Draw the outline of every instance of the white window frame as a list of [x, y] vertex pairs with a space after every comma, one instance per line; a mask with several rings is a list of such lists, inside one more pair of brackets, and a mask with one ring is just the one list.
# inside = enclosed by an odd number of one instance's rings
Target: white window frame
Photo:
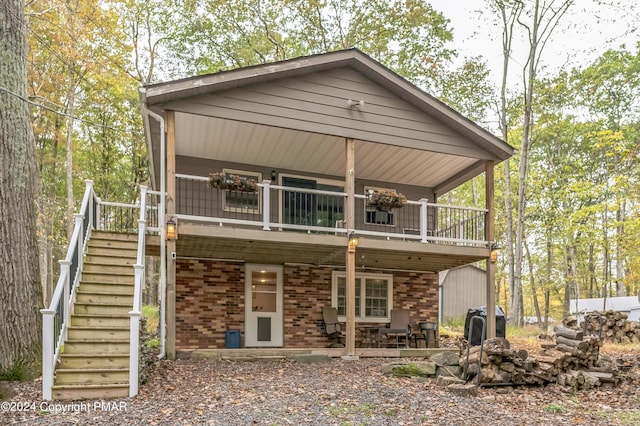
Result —
[[[222, 192], [223, 196], [223, 208], [225, 212], [241, 213], [248, 214], [255, 214], [257, 215], [262, 213], [262, 204], [260, 194], [260, 187], [255, 194], [257, 197], [257, 209], [251, 208], [235, 207], [231, 207], [227, 205], [227, 194], [229, 190], [225, 190]], [[248, 176], [256, 178], [256, 183], [262, 183], [262, 173], [258, 172], [248, 171], [244, 170], [228, 169], [222, 169], [223, 174], [234, 174], [242, 176]]]
[[[378, 323], [390, 321], [390, 313], [393, 306], [393, 274], [369, 273], [356, 272], [355, 277], [361, 279], [360, 298], [361, 302], [360, 307], [360, 312], [356, 312], [356, 322], [363, 323]], [[366, 279], [382, 279], [387, 281], [387, 317], [365, 317], [366, 307]], [[331, 304], [332, 307], [338, 308], [338, 278], [346, 278], [346, 271], [332, 271], [332, 281]], [[342, 322], [346, 321], [346, 316], [339, 316], [338, 319]]]
[[[393, 218], [392, 223], [388, 224], [372, 222], [367, 221], [367, 213], [377, 213], [379, 211], [374, 208], [367, 206], [367, 200], [365, 197], [364, 204], [364, 212], [363, 223], [366, 225], [387, 226], [385, 227], [395, 228], [397, 220], [394, 214]], [[366, 198], [369, 194], [369, 191], [373, 191], [380, 190], [384, 191], [397, 192], [396, 189], [370, 186], [364, 186], [364, 194]], [[392, 214], [391, 212], [386, 214]]]

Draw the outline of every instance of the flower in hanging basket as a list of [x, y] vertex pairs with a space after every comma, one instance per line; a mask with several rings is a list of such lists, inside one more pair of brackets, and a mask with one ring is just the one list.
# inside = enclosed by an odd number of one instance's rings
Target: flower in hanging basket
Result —
[[367, 207], [371, 207], [381, 211], [390, 212], [394, 208], [401, 208], [407, 204], [407, 198], [402, 194], [394, 191], [380, 190], [370, 190], [367, 200]]
[[252, 179], [234, 174], [228, 174], [221, 172], [213, 172], [209, 174], [210, 184], [211, 187], [219, 189], [243, 192], [257, 192], [257, 182], [253, 179]]

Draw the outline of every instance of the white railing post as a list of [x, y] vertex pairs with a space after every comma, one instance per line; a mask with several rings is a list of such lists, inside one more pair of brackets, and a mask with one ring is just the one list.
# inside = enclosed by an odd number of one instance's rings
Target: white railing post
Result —
[[52, 389], [54, 378], [54, 364], [53, 360], [54, 356], [54, 319], [56, 311], [52, 309], [41, 309], [40, 311], [43, 316], [42, 340], [43, 344], [42, 353], [42, 395], [43, 400], [52, 400]]
[[88, 202], [86, 214], [89, 219], [89, 229], [93, 225], [92, 221], [94, 217], [94, 205], [93, 200], [94, 202], [93, 183], [95, 183], [91, 180], [86, 180], [85, 182], [86, 188], [85, 186], [85, 191], [88, 195]]
[[140, 208], [139, 219], [141, 220], [145, 220], [146, 216], [146, 203], [147, 193], [148, 187], [143, 185], [141, 186], [140, 187]]
[[133, 397], [138, 394], [139, 382], [138, 384], [139, 378], [139, 342], [140, 324], [141, 312], [131, 311], [129, 312], [130, 320], [130, 351], [129, 374], [129, 397]]
[[139, 350], [140, 328], [142, 289], [142, 279], [144, 272], [144, 265], [136, 263], [134, 266], [134, 280], [135, 278], [133, 309], [128, 313], [130, 317], [130, 348], [129, 379], [130, 385], [129, 396], [131, 397], [136, 396], [138, 392], [139, 380]]
[[[77, 254], [78, 258], [77, 273], [78, 274], [82, 271], [83, 259], [83, 255], [85, 251], [85, 245], [84, 232], [85, 234], [84, 225], [84, 220], [85, 216], [82, 214], [75, 214], [75, 226], [79, 228], [79, 233], [77, 247]], [[80, 282], [80, 277], [77, 277], [76, 282]]]
[[428, 219], [427, 214], [428, 208], [427, 204], [429, 199], [423, 198], [419, 200], [420, 204], [420, 235], [422, 243], [427, 243], [428, 241], [427, 237], [428, 233]]
[[102, 215], [101, 208], [101, 199], [98, 197], [96, 197], [96, 206], [97, 210], [96, 217], [96, 229], [99, 230], [103, 230], [100, 225], [101, 223], [101, 213]]
[[270, 231], [270, 187], [271, 181], [267, 180], [263, 180], [262, 185], [263, 183], [263, 230]]
[[60, 318], [63, 336], [63, 341], [66, 341], [67, 337], [67, 330], [70, 319], [70, 297], [71, 281], [70, 273], [71, 275], [70, 267], [72, 262], [67, 260], [60, 260], [59, 262], [60, 264], [61, 274], [65, 277], [63, 289], [62, 301], [64, 309], [64, 318]]

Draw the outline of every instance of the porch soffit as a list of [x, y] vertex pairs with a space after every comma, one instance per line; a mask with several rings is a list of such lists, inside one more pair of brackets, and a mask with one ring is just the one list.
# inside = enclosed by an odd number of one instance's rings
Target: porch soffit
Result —
[[[312, 174], [344, 176], [345, 152], [344, 138], [340, 137], [218, 118], [176, 112], [176, 155], [181, 156], [199, 158], [306, 172]], [[432, 188], [458, 175], [476, 163], [478, 159], [356, 140], [356, 174], [358, 179], [413, 185]]]

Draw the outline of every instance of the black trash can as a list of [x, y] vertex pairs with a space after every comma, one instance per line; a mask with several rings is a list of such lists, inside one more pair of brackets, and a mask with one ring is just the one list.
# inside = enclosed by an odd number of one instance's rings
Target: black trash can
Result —
[[237, 349], [241, 347], [240, 344], [240, 330], [229, 330], [225, 331], [225, 347], [228, 349]]
[[[471, 346], [476, 346], [480, 344], [482, 331], [482, 323], [476, 320], [473, 324], [472, 337], [471, 341], [469, 341], [469, 325], [473, 316], [481, 316], [486, 322], [487, 314], [486, 306], [481, 306], [483, 307], [472, 308], [468, 310], [465, 321], [464, 332], [464, 336]], [[498, 306], [495, 307], [496, 317], [496, 337], [506, 337], [506, 318], [502, 309]], [[486, 330], [484, 336], [486, 339]]]

